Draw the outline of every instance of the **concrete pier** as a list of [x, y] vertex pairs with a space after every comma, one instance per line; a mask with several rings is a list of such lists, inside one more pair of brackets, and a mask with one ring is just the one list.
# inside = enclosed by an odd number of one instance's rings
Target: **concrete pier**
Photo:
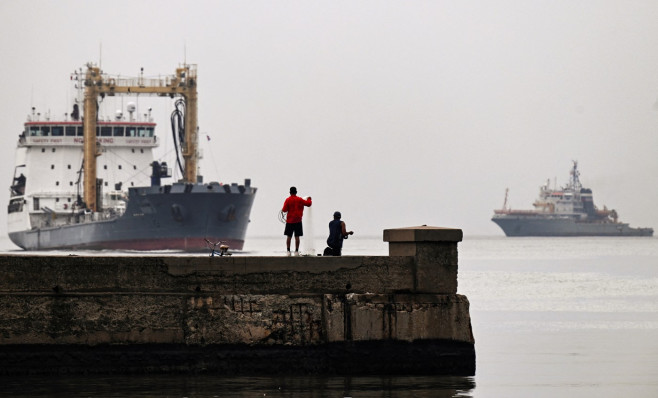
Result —
[[223, 374], [431, 374], [474, 375], [475, 353], [467, 297], [457, 294], [457, 243], [462, 240], [462, 230], [422, 226], [384, 230], [384, 240], [389, 242], [389, 256], [301, 257], [219, 257], [161, 256], [120, 257], [106, 256], [47, 256], [23, 254], [0, 256], [0, 374], [117, 373], [212, 372]]

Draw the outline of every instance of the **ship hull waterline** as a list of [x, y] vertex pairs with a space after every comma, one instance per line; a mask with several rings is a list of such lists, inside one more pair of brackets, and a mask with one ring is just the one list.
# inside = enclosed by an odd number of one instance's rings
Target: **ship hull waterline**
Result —
[[542, 218], [505, 216], [503, 217], [495, 217], [491, 220], [498, 225], [508, 237], [524, 237], [528, 236], [543, 237], [563, 237], [586, 236], [652, 236], [654, 231], [650, 228], [632, 228], [624, 223], [607, 223], [579, 222], [571, 218], [564, 217]]
[[225, 242], [232, 250], [242, 250], [249, 221], [249, 217], [255, 194], [255, 189], [250, 189], [249, 193], [203, 192], [162, 193], [150, 187], [141, 189], [131, 188], [127, 208], [123, 215], [105, 220], [75, 223], [27, 230], [9, 232], [10, 239], [18, 246], [26, 250], [169, 250], [195, 252], [210, 250], [208, 242]]

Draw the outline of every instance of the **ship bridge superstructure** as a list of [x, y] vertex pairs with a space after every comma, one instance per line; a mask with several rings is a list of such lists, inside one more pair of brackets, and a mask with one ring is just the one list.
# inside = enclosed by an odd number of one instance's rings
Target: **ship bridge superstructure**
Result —
[[536, 210], [543, 213], [570, 215], [579, 219], [592, 218], [596, 216], [596, 209], [593, 203], [592, 190], [583, 188], [579, 178], [580, 174], [577, 161], [573, 161], [568, 184], [558, 189], [552, 189], [550, 186], [550, 180], [544, 185], [540, 187], [538, 198], [533, 204]]
[[[84, 142], [83, 123], [79, 121], [41, 122], [25, 122], [25, 130], [20, 136], [18, 146], [77, 146], [82, 147]], [[154, 147], [158, 146], [158, 139], [155, 134], [156, 123], [149, 122], [137, 122], [114, 121], [110, 122], [97, 122], [96, 133], [97, 146], [121, 146]]]
[[[43, 224], [54, 225], [70, 222], [71, 212], [84, 209], [82, 203], [84, 167], [84, 129], [82, 121], [70, 120], [56, 121], [48, 119], [42, 120], [33, 110], [19, 136], [17, 147], [17, 160], [10, 192], [10, 202], [8, 207], [9, 219], [18, 224], [9, 229], [39, 227]], [[131, 187], [149, 185], [152, 171], [153, 157], [152, 150], [160, 144], [155, 132], [156, 125], [147, 113], [142, 120], [137, 120], [131, 115], [129, 119], [117, 117], [112, 121], [98, 121], [96, 128], [97, 149], [103, 155], [98, 157], [97, 178], [98, 199], [106, 215], [120, 215], [125, 208], [125, 192]], [[29, 218], [19, 216], [25, 209], [30, 213]]]

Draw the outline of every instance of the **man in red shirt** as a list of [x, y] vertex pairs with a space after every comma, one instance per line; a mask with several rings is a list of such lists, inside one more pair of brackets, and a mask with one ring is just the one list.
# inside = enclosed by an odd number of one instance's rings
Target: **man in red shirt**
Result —
[[302, 219], [304, 206], [309, 207], [312, 205], [311, 196], [306, 199], [296, 196], [297, 192], [296, 187], [290, 187], [290, 196], [285, 201], [281, 212], [287, 213], [286, 220], [286, 225], [284, 233], [287, 237], [286, 243], [287, 249], [287, 256], [291, 256], [290, 248], [292, 235], [295, 234], [295, 256], [299, 256], [300, 236], [303, 236]]

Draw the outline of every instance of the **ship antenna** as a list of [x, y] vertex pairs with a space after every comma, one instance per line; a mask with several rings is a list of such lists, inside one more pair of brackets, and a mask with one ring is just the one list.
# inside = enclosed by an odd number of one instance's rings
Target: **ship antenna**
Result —
[[578, 162], [574, 160], [572, 161], [573, 165], [571, 173], [571, 183], [572, 189], [576, 190], [580, 190], [581, 186], [579, 179], [579, 172], [577, 168]]

